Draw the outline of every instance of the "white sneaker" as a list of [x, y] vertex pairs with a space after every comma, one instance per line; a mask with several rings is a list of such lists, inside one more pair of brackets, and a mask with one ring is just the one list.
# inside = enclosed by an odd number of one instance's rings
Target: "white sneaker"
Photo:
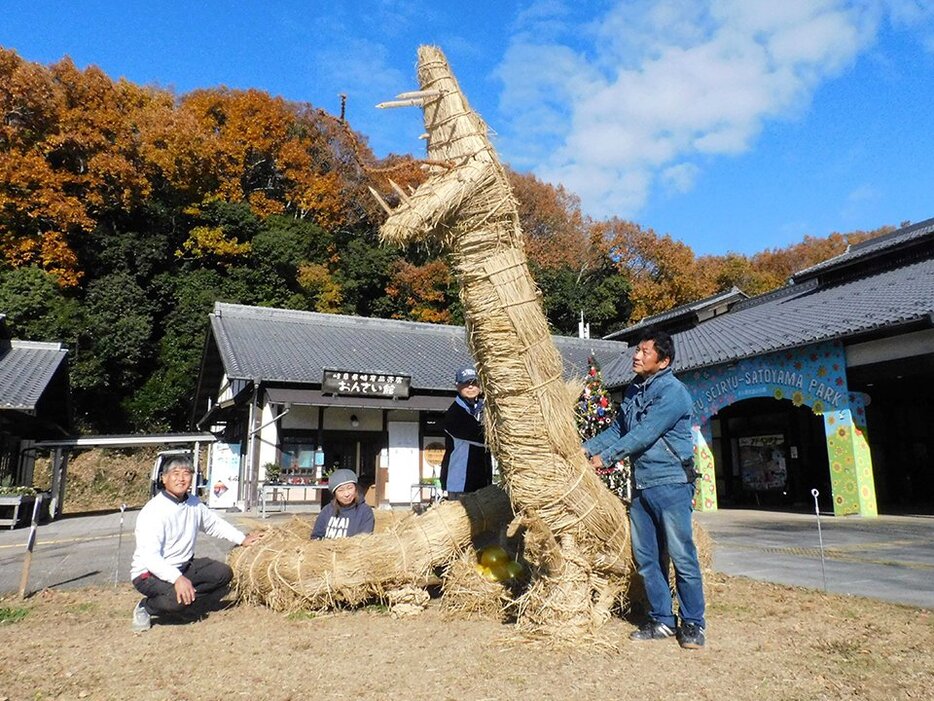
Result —
[[150, 615], [145, 608], [142, 601], [139, 602], [134, 610], [133, 614], [132, 629], [136, 632], [142, 632], [150, 629], [152, 624]]

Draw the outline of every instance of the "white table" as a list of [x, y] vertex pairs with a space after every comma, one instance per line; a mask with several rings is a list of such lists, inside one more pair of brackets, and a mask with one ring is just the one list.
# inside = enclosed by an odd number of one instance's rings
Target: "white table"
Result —
[[416, 503], [420, 504], [425, 502], [425, 492], [427, 489], [428, 495], [427, 502], [432, 503], [440, 501], [442, 496], [442, 490], [438, 483], [435, 482], [431, 483], [417, 483], [411, 485], [410, 496], [410, 507], [414, 507]]
[[266, 518], [270, 512], [285, 512], [290, 499], [290, 495], [293, 491], [302, 490], [303, 494], [301, 501], [308, 501], [307, 491], [319, 492], [328, 489], [327, 484], [313, 484], [297, 485], [264, 483], [261, 487], [261, 496], [259, 508], [259, 514], [261, 518]]

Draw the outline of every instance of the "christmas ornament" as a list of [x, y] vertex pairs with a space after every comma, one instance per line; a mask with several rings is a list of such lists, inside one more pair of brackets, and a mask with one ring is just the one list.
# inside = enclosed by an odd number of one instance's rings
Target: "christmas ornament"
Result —
[[510, 579], [518, 579], [525, 576], [525, 567], [519, 562], [514, 560], [507, 563], [506, 567]]
[[495, 566], [505, 566], [511, 559], [507, 552], [500, 546], [494, 544], [483, 549], [480, 554], [480, 564], [492, 570]]

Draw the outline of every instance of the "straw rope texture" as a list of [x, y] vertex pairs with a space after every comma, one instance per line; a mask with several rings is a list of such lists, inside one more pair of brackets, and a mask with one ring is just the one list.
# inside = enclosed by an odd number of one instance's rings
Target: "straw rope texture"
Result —
[[438, 579], [436, 573], [472, 547], [474, 540], [502, 529], [512, 518], [510, 502], [501, 488], [492, 486], [468, 495], [461, 502], [443, 502], [418, 515], [413, 513], [384, 532], [341, 539], [310, 541], [310, 526], [296, 519], [282, 527], [268, 529], [257, 543], [249, 547], [232, 549], [228, 561], [235, 574], [234, 586], [240, 599], [281, 611], [314, 611], [358, 605], [378, 600], [389, 605], [427, 601], [427, 597], [405, 595], [411, 587], [422, 588]]
[[570, 398], [563, 380], [562, 358], [552, 342], [539, 291], [529, 271], [515, 201], [482, 119], [471, 109], [439, 48], [425, 45], [419, 49], [417, 71], [421, 90], [434, 94], [423, 103], [429, 161], [447, 163], [395, 209], [381, 228], [381, 240], [401, 245], [433, 236], [447, 248], [460, 283], [468, 340], [486, 396], [487, 439], [498, 460], [506, 488], [516, 513], [533, 525], [525, 556], [535, 564], [536, 578], [520, 603], [517, 625], [531, 630], [580, 628], [589, 629], [605, 620], [608, 604], [626, 586], [631, 571], [628, 522], [622, 503], [601, 484], [581, 450]]

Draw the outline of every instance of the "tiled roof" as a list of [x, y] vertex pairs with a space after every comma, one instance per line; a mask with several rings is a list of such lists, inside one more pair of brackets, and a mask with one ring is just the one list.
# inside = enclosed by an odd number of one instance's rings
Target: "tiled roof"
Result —
[[[819, 288], [815, 284], [793, 285], [736, 306], [728, 313], [708, 320], [691, 329], [674, 334], [676, 357], [674, 368], [676, 372], [728, 362], [785, 349], [836, 339], [843, 339], [890, 327], [916, 322], [931, 324], [934, 320], [934, 259], [928, 259], [837, 284]], [[613, 377], [628, 381], [633, 375], [621, 357], [612, 368]]]
[[[411, 376], [414, 389], [450, 391], [456, 370], [472, 361], [467, 350], [464, 327], [359, 317], [217, 303], [211, 318], [212, 331], [226, 372], [230, 379], [239, 379], [318, 384], [322, 381], [322, 368], [357, 370], [381, 374], [405, 374]], [[598, 339], [581, 339], [555, 336], [554, 340], [564, 360], [566, 376], [583, 375], [587, 368], [587, 358], [593, 349], [601, 363], [607, 363], [618, 355], [626, 344]]]
[[915, 243], [919, 240], [930, 236], [934, 231], [934, 217], [903, 228], [886, 235], [864, 241], [849, 247], [844, 253], [795, 273], [792, 278], [797, 281], [827, 271], [848, 266], [865, 259]]
[[730, 290], [718, 293], [703, 299], [685, 304], [645, 318], [638, 322], [625, 328], [606, 335], [605, 339], [616, 339], [628, 336], [637, 331], [684, 316], [693, 315], [703, 310], [732, 299], [739, 301], [749, 297], [734, 285]]
[[11, 409], [32, 412], [61, 364], [66, 360], [67, 352], [57, 343], [45, 343], [13, 340], [0, 345], [0, 409]]

